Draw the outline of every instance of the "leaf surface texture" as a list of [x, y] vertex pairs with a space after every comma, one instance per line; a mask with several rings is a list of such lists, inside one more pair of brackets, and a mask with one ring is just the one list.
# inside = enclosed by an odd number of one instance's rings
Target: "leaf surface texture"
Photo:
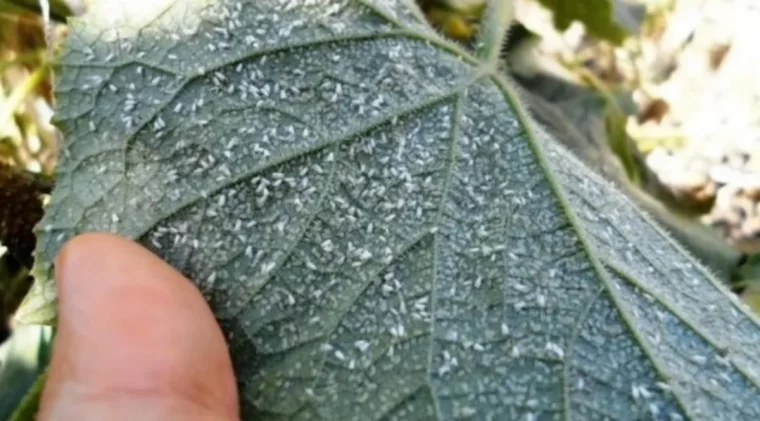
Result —
[[[59, 118], [67, 139], [60, 162], [57, 186], [39, 230], [37, 276], [50, 280], [52, 259], [64, 241], [81, 232], [104, 229], [137, 239], [194, 279], [210, 303], [229, 338], [246, 420], [644, 420], [747, 420], [760, 418], [758, 325], [703, 269], [609, 184], [594, 175], [527, 118], [509, 83], [494, 70], [436, 35], [406, 3], [398, 0], [258, 0], [247, 2], [165, 2], [152, 16], [129, 16], [119, 23], [104, 18], [115, 2], [103, 1], [74, 26], [62, 58], [58, 84]], [[50, 315], [53, 281], [40, 282], [25, 303], [28, 317]]]

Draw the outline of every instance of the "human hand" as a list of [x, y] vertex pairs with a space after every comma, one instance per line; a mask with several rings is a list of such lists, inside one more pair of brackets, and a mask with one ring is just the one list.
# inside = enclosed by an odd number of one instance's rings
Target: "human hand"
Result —
[[85, 234], [70, 241], [57, 257], [56, 272], [59, 301], [59, 321], [48, 378], [41, 401], [40, 420], [189, 420], [234, 420], [239, 418], [237, 392], [232, 366], [223, 335], [203, 297], [191, 282], [167, 264], [137, 244], [110, 234]]

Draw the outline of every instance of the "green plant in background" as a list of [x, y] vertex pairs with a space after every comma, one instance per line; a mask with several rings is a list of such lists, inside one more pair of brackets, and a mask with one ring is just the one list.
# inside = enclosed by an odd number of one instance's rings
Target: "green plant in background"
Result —
[[580, 67], [576, 67], [575, 71], [580, 74], [581, 79], [601, 95], [604, 101], [604, 116], [606, 133], [608, 137], [608, 142], [614, 155], [620, 160], [626, 173], [627, 178], [636, 186], [641, 186], [643, 176], [641, 167], [643, 163], [636, 159], [635, 153], [636, 147], [632, 142], [626, 131], [626, 124], [629, 114], [624, 111], [618, 100], [607, 86], [589, 71]]
[[426, 16], [429, 22], [449, 37], [462, 41], [468, 41], [472, 39], [477, 32], [479, 22], [486, 5], [486, 0], [420, 0], [418, 2], [423, 12]]
[[0, 419], [7, 420], [14, 414], [27, 393], [44, 371], [49, 361], [53, 334], [53, 329], [45, 326], [27, 326], [17, 330], [11, 339], [0, 345], [0, 396]]
[[[17, 15], [31, 12], [38, 14], [42, 13], [44, 2], [36, 0], [0, 0], [0, 13]], [[71, 6], [65, 1], [61, 0], [48, 0], [49, 8], [49, 15], [51, 19], [61, 22], [65, 22], [66, 18], [71, 16], [73, 11]]]
[[498, 61], [507, 19], [497, 19], [506, 3], [493, 0], [476, 54], [444, 39], [428, 27], [419, 9], [404, 0], [358, 0], [326, 4], [292, 3], [290, 8], [259, 0], [248, 2], [179, 1], [154, 16], [135, 16], [117, 26], [106, 17], [114, 2], [103, 1], [74, 25], [58, 66], [58, 118], [66, 139], [52, 198], [38, 230], [37, 285], [21, 310], [24, 320], [54, 321], [54, 303], [50, 301], [52, 258], [65, 240], [85, 230], [109, 230], [140, 241], [196, 280], [229, 337], [246, 419], [538, 419], [542, 417], [728, 420], [760, 418], [760, 358], [753, 348], [760, 338], [758, 323], [728, 291], [610, 184], [590, 171], [558, 142], [533, 123]]
[[[50, 191], [58, 137], [57, 131], [50, 124], [52, 98], [47, 46], [44, 35], [43, 18], [31, 11], [37, 6], [37, 2], [0, 1], [0, 420], [8, 420], [47, 365], [52, 333], [51, 327], [33, 326], [16, 328], [8, 339], [8, 323], [31, 284], [29, 273], [35, 240], [31, 228], [42, 216], [43, 196]], [[52, 20], [64, 20], [65, 12], [58, 0], [51, 3]], [[59, 34], [60, 26], [54, 29]]]
[[[581, 22], [590, 34], [598, 39], [606, 40], [614, 44], [621, 44], [627, 36], [636, 32], [644, 16], [644, 8], [633, 5], [626, 0], [577, 0], [573, 1], [557, 0], [536, 0], [552, 12], [556, 27], [563, 32], [574, 22]], [[417, 0], [430, 22], [448, 36], [458, 40], [468, 41], [472, 39], [478, 31], [478, 25], [481, 16], [485, 9], [486, 0]]]
[[625, 0], [537, 0], [553, 12], [555, 26], [560, 30], [565, 31], [574, 21], [583, 23], [588, 32], [595, 37], [609, 41], [614, 44], [621, 44], [630, 33], [634, 31], [643, 16], [639, 9], [632, 9]]
[[0, 162], [7, 163], [36, 172], [48, 174], [52, 173], [59, 133], [49, 123], [52, 112], [52, 97], [49, 65], [42, 19], [38, 16], [26, 13], [14, 15], [0, 13], [0, 94]]
[[49, 65], [43, 27], [43, 19], [38, 15], [24, 11], [10, 14], [9, 8], [1, 8], [0, 14], [0, 246], [4, 251], [0, 256], [0, 334], [3, 339], [6, 335], [6, 322], [11, 316], [30, 285], [28, 271], [31, 266], [35, 237], [30, 229], [42, 216], [43, 195], [50, 192], [52, 181], [51, 177], [58, 138], [58, 133], [50, 123], [52, 97]]

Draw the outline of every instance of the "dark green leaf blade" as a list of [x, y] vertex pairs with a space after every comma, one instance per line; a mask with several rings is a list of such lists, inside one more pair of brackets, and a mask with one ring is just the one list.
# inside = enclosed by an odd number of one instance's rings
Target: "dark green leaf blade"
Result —
[[[686, 252], [657, 227], [628, 200], [620, 200], [613, 186], [581, 166], [561, 148], [548, 142], [552, 162], [559, 164], [556, 170], [574, 209], [583, 222], [590, 241], [598, 252], [597, 256], [609, 270], [614, 290], [618, 292], [619, 310], [630, 317], [630, 323], [639, 333], [641, 346], [653, 355], [663, 373], [682, 388], [685, 405], [694, 419], [715, 419], [719, 413], [731, 419], [751, 419], [757, 415], [755, 406], [729, 405], [735, 399], [755, 399], [759, 384], [760, 356], [754, 350], [760, 338], [755, 320], [746, 309], [739, 309], [737, 298], [728, 293], [725, 286], [711, 277], [691, 257], [673, 258]], [[714, 393], [722, 388], [732, 392]]]
[[[220, 319], [231, 345], [246, 419], [687, 419], [729, 420], [760, 416], [757, 363], [749, 351], [759, 333], [757, 324], [731, 301], [689, 257], [672, 244], [628, 203], [531, 127], [508, 83], [492, 69], [439, 38], [399, 0], [259, 0], [247, 2], [166, 1], [167, 8], [123, 22], [105, 21], [101, 11], [119, 7], [105, 0], [75, 26], [63, 57], [59, 79], [59, 116], [67, 138], [54, 193], [39, 232], [37, 274], [43, 280], [27, 301], [27, 309], [49, 309], [53, 257], [64, 241], [79, 232], [109, 230], [140, 241], [194, 279]], [[642, 246], [641, 254], [661, 253], [659, 265], [629, 258], [629, 243], [609, 234], [629, 228], [630, 242]], [[664, 275], [681, 295], [662, 297]], [[608, 209], [628, 209], [604, 220], [593, 216]], [[708, 367], [692, 380], [692, 358]], [[657, 293], [662, 302], [647, 301], [642, 290]], [[666, 271], [665, 262], [690, 271]], [[737, 327], [718, 331], [723, 322]]]

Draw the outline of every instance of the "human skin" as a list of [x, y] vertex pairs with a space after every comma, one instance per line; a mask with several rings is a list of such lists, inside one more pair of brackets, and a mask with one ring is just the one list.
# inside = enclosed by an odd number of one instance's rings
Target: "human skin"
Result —
[[56, 261], [56, 278], [59, 301], [59, 321], [48, 378], [41, 400], [40, 420], [136, 420], [239, 420], [237, 389], [230, 358], [223, 334], [205, 300], [190, 281], [166, 263], [136, 243], [110, 234], [90, 233], [74, 238], [64, 246]]

